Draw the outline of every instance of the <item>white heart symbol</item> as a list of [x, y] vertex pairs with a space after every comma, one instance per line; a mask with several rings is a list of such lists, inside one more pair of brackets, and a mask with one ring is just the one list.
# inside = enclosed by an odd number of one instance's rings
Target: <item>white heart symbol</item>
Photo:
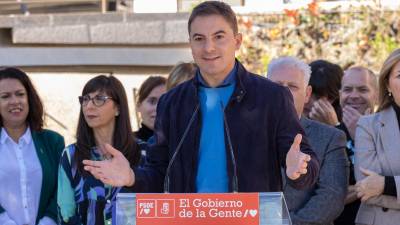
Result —
[[150, 213], [150, 209], [149, 208], [145, 208], [144, 211], [144, 212], [146, 215]]
[[255, 209], [253, 210], [249, 210], [250, 215], [253, 217], [255, 217], [257, 215], [258, 211]]

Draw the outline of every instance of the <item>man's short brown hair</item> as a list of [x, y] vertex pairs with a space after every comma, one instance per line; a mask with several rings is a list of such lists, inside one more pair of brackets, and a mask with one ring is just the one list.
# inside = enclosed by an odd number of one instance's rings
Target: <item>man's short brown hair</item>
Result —
[[236, 16], [230, 6], [223, 2], [217, 1], [207, 1], [200, 4], [194, 8], [189, 18], [188, 25], [188, 31], [190, 35], [191, 29], [191, 25], [195, 18], [199, 16], [203, 16], [218, 15], [222, 16], [229, 24], [233, 30], [234, 34], [238, 34], [238, 26]]

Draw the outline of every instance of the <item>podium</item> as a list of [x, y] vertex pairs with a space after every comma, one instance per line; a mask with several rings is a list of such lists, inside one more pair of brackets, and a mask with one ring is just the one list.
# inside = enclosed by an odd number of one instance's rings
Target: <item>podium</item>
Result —
[[[143, 194], [123, 193], [117, 194], [116, 209], [116, 225], [131, 225], [152, 224], [156, 225], [179, 224], [189, 224], [193, 225], [200, 224], [215, 224], [247, 224], [274, 225], [292, 225], [283, 192], [269, 192], [267, 193], [242, 193], [208, 194], [191, 193], [183, 194]], [[245, 219], [249, 219], [249, 221], [242, 221]], [[220, 220], [224, 222], [217, 222]]]

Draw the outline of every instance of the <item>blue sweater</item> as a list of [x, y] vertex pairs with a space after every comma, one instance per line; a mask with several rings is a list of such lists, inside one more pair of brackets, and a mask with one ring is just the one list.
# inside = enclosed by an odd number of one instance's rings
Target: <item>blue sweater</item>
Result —
[[213, 88], [200, 87], [199, 92], [202, 120], [202, 124], [199, 153], [199, 167], [196, 182], [197, 192], [228, 192], [228, 180], [226, 158], [223, 115], [223, 111], [234, 89], [234, 85], [232, 84], [228, 86]]
[[221, 85], [215, 88], [207, 87], [207, 85], [202, 78], [199, 73], [197, 74], [202, 85], [199, 88], [199, 97], [202, 120], [202, 125], [199, 150], [199, 165], [196, 180], [196, 191], [199, 192], [211, 193], [218, 192], [228, 192], [229, 190], [228, 184], [229, 182], [227, 171], [227, 163], [224, 126], [224, 110], [233, 92], [235, 86], [236, 66], [235, 66]]

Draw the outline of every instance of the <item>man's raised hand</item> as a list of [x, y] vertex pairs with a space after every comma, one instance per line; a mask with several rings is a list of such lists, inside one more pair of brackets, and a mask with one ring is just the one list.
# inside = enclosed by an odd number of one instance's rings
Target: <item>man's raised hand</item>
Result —
[[133, 171], [130, 166], [129, 162], [122, 153], [108, 144], [105, 144], [102, 150], [107, 153], [111, 155], [111, 159], [100, 161], [87, 160], [83, 160], [84, 169], [92, 174], [95, 178], [100, 180], [104, 183], [113, 186], [117, 187], [126, 186], [130, 186], [134, 185], [135, 181], [135, 175]]
[[287, 154], [286, 159], [286, 173], [288, 177], [292, 180], [295, 180], [299, 178], [302, 174], [306, 174], [307, 173], [307, 169], [308, 163], [311, 159], [310, 155], [304, 153], [300, 151], [300, 146], [302, 138], [302, 134], [297, 134], [290, 149]]

